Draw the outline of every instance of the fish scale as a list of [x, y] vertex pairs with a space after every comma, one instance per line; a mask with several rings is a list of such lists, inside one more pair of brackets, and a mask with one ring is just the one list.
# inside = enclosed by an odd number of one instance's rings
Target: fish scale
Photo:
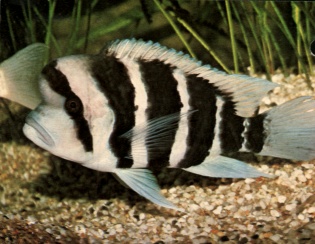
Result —
[[38, 52], [39, 58], [31, 51], [43, 48], [40, 44], [35, 44], [0, 65], [0, 95], [34, 109], [27, 117], [23, 130], [24, 134], [37, 145], [57, 156], [79, 163], [86, 167], [100, 171], [113, 173], [118, 180], [149, 200], [161, 206], [183, 211], [163, 197], [155, 178], [150, 169], [167, 167], [174, 168], [181, 168], [186, 171], [208, 177], [243, 178], [272, 177], [243, 162], [221, 155], [230, 152], [252, 152], [258, 154], [297, 160], [310, 160], [315, 158], [315, 101], [313, 97], [301, 97], [285, 103], [261, 114], [257, 114], [260, 100], [277, 85], [265, 80], [242, 75], [229, 75], [189, 57], [181, 52], [166, 48], [157, 43], [132, 40], [117, 40], [107, 45], [96, 55], [77, 55], [60, 58], [46, 65], [39, 80], [34, 79], [36, 72], [27, 78], [29, 85], [21, 87], [21, 75], [13, 72], [15, 67], [23, 74], [31, 72], [25, 69], [27, 60], [26, 56], [32, 53], [33, 64], [40, 63], [42, 53]]

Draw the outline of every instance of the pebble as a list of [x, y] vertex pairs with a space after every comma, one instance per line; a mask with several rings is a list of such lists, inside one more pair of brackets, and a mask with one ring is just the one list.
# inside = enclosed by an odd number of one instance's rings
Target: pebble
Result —
[[310, 213], [315, 213], [315, 206], [308, 208], [307, 212]]
[[245, 198], [238, 198], [237, 201], [237, 203], [241, 205], [242, 203], [243, 205], [244, 199]]
[[250, 184], [256, 181], [254, 180], [256, 179], [251, 178], [247, 178], [246, 180], [245, 178], [245, 182], [246, 184]]
[[268, 238], [275, 242], [278, 242], [281, 238], [281, 236], [277, 234], [271, 236]]
[[78, 225], [76, 225], [75, 228], [75, 232], [79, 234], [86, 234], [86, 229], [84, 225], [82, 224]]
[[278, 212], [278, 211], [273, 209], [273, 210], [270, 211], [270, 214], [274, 217], [278, 217], [282, 215]]
[[192, 204], [190, 205], [189, 206], [189, 207], [191, 211], [195, 211], [199, 209], [201, 207], [196, 204]]
[[248, 225], [247, 226], [247, 230], [251, 232], [254, 230], [254, 225], [250, 224]]
[[50, 234], [52, 234], [54, 232], [50, 229], [52, 228], [46, 228], [45, 231]]
[[297, 219], [304, 220], [305, 218], [304, 214], [300, 214], [297, 216], [299, 218]]
[[307, 180], [307, 178], [302, 174], [300, 175], [298, 175], [298, 180], [301, 182], [306, 182]]
[[205, 220], [207, 224], [211, 226], [214, 225], [215, 225], [216, 221], [214, 218], [207, 216]]
[[141, 220], [145, 219], [145, 214], [144, 213], [140, 213], [139, 218]]
[[289, 211], [291, 211], [296, 208], [296, 204], [295, 203], [293, 204], [289, 204], [285, 206], [285, 209]]
[[314, 167], [314, 165], [313, 164], [305, 163], [301, 165], [303, 167], [307, 169], [313, 169]]
[[115, 229], [111, 229], [110, 231], [109, 229], [109, 235], [112, 236], [116, 234], [116, 230]]
[[29, 225], [34, 224], [39, 221], [34, 217], [32, 216], [28, 216], [27, 219], [28, 224], [31, 224]]
[[259, 203], [259, 204], [262, 209], [266, 209], [267, 206], [264, 200], [260, 200]]
[[246, 194], [243, 196], [247, 199], [245, 200], [249, 200], [253, 199], [253, 195], [251, 194]]
[[279, 203], [284, 203], [286, 200], [286, 196], [281, 195], [277, 197]]
[[219, 206], [212, 212], [217, 215], [221, 214], [222, 210], [222, 206]]
[[290, 223], [290, 227], [295, 227], [299, 225], [299, 222], [295, 220], [294, 220]]

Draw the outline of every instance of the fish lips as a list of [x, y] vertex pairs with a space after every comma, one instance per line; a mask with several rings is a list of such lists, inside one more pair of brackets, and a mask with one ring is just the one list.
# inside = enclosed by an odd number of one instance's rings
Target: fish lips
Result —
[[38, 139], [49, 147], [54, 147], [55, 145], [55, 143], [52, 137], [42, 125], [33, 117], [29, 115], [26, 118], [26, 120], [23, 129], [24, 134], [31, 140], [36, 144], [35, 140]]

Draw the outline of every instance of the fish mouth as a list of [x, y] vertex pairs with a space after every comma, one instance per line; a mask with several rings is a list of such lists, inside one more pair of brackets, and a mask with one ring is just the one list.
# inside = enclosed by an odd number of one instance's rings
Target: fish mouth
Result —
[[25, 125], [26, 125], [34, 129], [36, 133], [37, 138], [45, 144], [51, 147], [55, 146], [55, 143], [50, 134], [46, 131], [44, 127], [41, 126], [39, 122], [36, 121], [33, 117], [29, 116], [26, 117]]

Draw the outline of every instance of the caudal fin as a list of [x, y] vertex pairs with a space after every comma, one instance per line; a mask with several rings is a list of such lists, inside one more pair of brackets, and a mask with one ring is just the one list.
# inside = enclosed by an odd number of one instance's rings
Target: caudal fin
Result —
[[38, 86], [38, 81], [39, 75], [43, 67], [46, 54], [47, 54], [48, 49], [46, 45], [39, 43], [34, 44], [30, 45], [18, 52], [14, 55], [0, 64], [0, 96], [20, 104], [31, 109], [33, 109], [40, 103], [41, 99]]
[[315, 99], [311, 97], [300, 97], [274, 108], [260, 115], [263, 119], [262, 123], [263, 127], [263, 143], [262, 150], [258, 153], [261, 155], [265, 155], [297, 160], [310, 160], [315, 158]]

